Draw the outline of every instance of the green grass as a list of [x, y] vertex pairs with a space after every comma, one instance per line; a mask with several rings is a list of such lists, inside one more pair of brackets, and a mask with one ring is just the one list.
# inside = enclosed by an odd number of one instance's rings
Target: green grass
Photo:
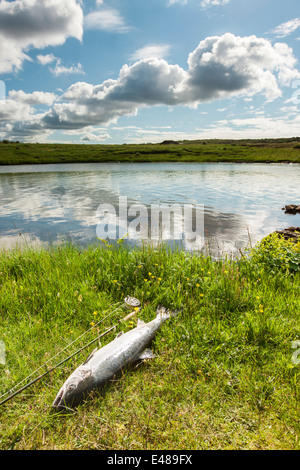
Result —
[[[299, 449], [299, 366], [292, 362], [292, 342], [300, 339], [299, 309], [300, 271], [290, 272], [286, 266], [274, 267], [244, 258], [236, 262], [227, 260], [213, 261], [208, 257], [187, 254], [183, 251], [169, 251], [163, 247], [156, 249], [145, 247], [128, 250], [124, 247], [92, 246], [85, 250], [68, 245], [46, 249], [2, 252], [0, 258], [0, 338], [6, 345], [6, 365], [0, 365], [0, 389], [2, 394], [43, 364], [86, 331], [92, 330], [66, 351], [48, 363], [49, 368], [125, 316], [127, 312], [122, 306], [96, 328], [92, 326], [122, 303], [124, 296], [131, 295], [141, 300], [143, 308], [139, 315], [145, 321], [153, 320], [158, 302], [172, 308], [185, 308], [181, 314], [164, 325], [151, 346], [157, 358], [126, 372], [101, 392], [94, 392], [72, 412], [65, 414], [51, 413], [51, 405], [59, 389], [72, 370], [84, 360], [90, 351], [86, 350], [4, 405], [0, 409], [0, 449], [7, 449], [217, 449]], [[112, 340], [118, 331], [133, 328], [137, 320], [131, 320], [103, 339], [102, 345]]]
[[288, 139], [239, 140], [182, 141], [167, 145], [156, 144], [122, 145], [84, 145], [60, 144], [0, 143], [0, 165], [38, 164], [53, 163], [76, 163], [99, 162], [256, 162], [260, 163], [267, 162], [289, 162], [300, 163], [300, 138]]

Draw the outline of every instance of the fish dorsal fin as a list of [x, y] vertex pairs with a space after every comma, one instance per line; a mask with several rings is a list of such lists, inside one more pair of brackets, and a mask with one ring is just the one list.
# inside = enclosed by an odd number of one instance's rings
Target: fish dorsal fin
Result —
[[88, 363], [88, 362], [94, 355], [98, 350], [98, 348], [95, 348], [92, 352], [83, 363], [82, 365], [84, 365]]
[[146, 348], [148, 349], [146, 349], [139, 355], [138, 359], [141, 360], [151, 359], [155, 358], [155, 356], [152, 351], [153, 350]]
[[137, 327], [141, 327], [146, 325], [146, 324], [143, 320], [139, 319], [138, 319], [137, 323]]

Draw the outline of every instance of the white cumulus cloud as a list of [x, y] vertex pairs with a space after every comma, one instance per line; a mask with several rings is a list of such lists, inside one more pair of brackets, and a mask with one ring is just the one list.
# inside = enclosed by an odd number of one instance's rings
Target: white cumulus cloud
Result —
[[47, 65], [51, 63], [52, 63], [58, 59], [51, 53], [52, 54], [40, 55], [42, 54], [37, 55], [37, 59], [39, 63], [43, 65]]
[[56, 98], [56, 94], [47, 92], [36, 91], [32, 93], [26, 93], [22, 90], [13, 90], [9, 92], [8, 97], [9, 100], [13, 100], [18, 103], [26, 104], [32, 106], [42, 105], [46, 105], [51, 106]]
[[[195, 107], [204, 102], [240, 96], [248, 99], [256, 94], [263, 94], [269, 102], [281, 96], [283, 86], [290, 86], [292, 82], [300, 76], [292, 49], [284, 43], [272, 43], [265, 39], [254, 36], [242, 37], [227, 33], [221, 36], [209, 37], [200, 42], [194, 51], [189, 54], [186, 70], [178, 65], [169, 64], [165, 59], [153, 57], [140, 59], [131, 65], [125, 65], [121, 68], [118, 79], [109, 79], [95, 86], [85, 82], [78, 82], [69, 87], [65, 93], [56, 100], [50, 109], [42, 114], [34, 115], [23, 124], [24, 131], [40, 133], [57, 129], [70, 130], [77, 130], [92, 126], [106, 125], [115, 122], [122, 116], [135, 116], [142, 107], [161, 105], [174, 106], [178, 105]], [[22, 123], [15, 123], [16, 119], [12, 119], [14, 126], [11, 132], [21, 131]]]
[[55, 46], [63, 44], [68, 37], [74, 37], [81, 41], [83, 33], [83, 14], [80, 0], [15, 0], [10, 2], [3, 0], [0, 4], [0, 73], [7, 73], [21, 68], [24, 61], [30, 59], [26, 53], [31, 48], [43, 48], [47, 46]]
[[73, 65], [68, 67], [62, 64], [62, 60], [60, 58], [56, 57], [52, 54], [49, 54], [45, 55], [37, 55], [37, 60], [40, 64], [44, 65], [48, 65], [53, 63], [54, 61], [55, 63], [56, 64], [49, 68], [50, 72], [55, 76], [57, 77], [61, 75], [80, 74], [86, 74], [83, 70], [82, 66], [79, 62], [77, 65]]
[[[26, 93], [22, 90], [11, 90], [5, 100], [0, 101], [0, 134], [2, 138], [7, 137], [12, 138], [15, 140], [29, 140], [39, 134], [41, 130], [41, 121], [43, 114], [36, 114], [36, 106], [52, 106], [56, 98], [54, 93], [36, 91], [32, 93]], [[45, 136], [51, 132], [44, 128], [43, 132]]]
[[196, 106], [202, 102], [228, 98], [232, 96], [250, 96], [262, 92], [268, 100], [273, 100], [281, 96], [280, 86], [290, 84], [293, 79], [300, 76], [296, 66], [296, 61], [291, 50], [286, 44], [278, 43], [273, 45], [265, 39], [254, 36], [240, 37], [228, 33], [222, 36], [210, 37], [200, 42], [197, 48], [188, 56], [188, 69], [186, 70], [177, 65], [172, 65], [163, 59], [154, 58], [142, 59], [130, 66], [124, 64], [117, 80], [108, 80], [96, 86], [82, 81], [72, 85], [62, 97], [60, 102], [55, 104], [43, 118], [43, 125], [49, 128], [78, 128], [89, 125], [105, 124], [116, 121], [120, 116], [137, 114], [139, 108], [146, 106], [163, 105], [183, 105]]
[[131, 60], [137, 60], [151, 58], [159, 58], [157, 59], [165, 58], [169, 53], [170, 49], [170, 45], [166, 44], [149, 44], [139, 49], [134, 52], [130, 57]]
[[225, 98], [230, 95], [245, 94], [249, 95], [262, 92], [270, 99], [274, 99], [282, 95], [278, 84], [289, 85], [293, 79], [300, 76], [296, 67], [296, 61], [292, 49], [283, 43], [271, 44], [268, 40], [254, 36], [240, 37], [227, 33], [222, 36], [209, 37], [202, 41], [194, 51], [189, 55], [188, 62], [189, 66], [188, 93], [193, 101], [205, 101], [220, 98]]
[[89, 30], [100, 30], [109, 32], [122, 33], [127, 33], [132, 29], [128, 26], [127, 26], [124, 19], [121, 15], [119, 11], [113, 8], [108, 8], [106, 7], [99, 10], [90, 13], [85, 17], [84, 22], [85, 28]]
[[82, 68], [82, 66], [79, 62], [77, 65], [73, 65], [69, 67], [67, 67], [62, 64], [60, 59], [57, 59], [55, 66], [50, 68], [51, 73], [55, 76], [57, 77], [61, 75], [78, 74], [83, 74], [85, 73]]

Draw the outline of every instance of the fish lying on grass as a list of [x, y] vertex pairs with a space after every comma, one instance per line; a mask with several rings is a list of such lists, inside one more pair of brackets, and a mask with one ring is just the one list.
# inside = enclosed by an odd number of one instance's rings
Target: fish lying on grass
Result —
[[105, 346], [93, 352], [82, 365], [77, 368], [69, 377], [61, 388], [52, 405], [57, 411], [77, 404], [84, 399], [91, 390], [104, 386], [126, 367], [141, 360], [153, 358], [153, 353], [147, 347], [163, 323], [171, 317], [176, 315], [178, 311], [171, 311], [162, 306], [158, 306], [156, 318], [148, 323], [138, 320], [137, 327], [124, 334], [123, 332], [119, 333], [116, 338]]

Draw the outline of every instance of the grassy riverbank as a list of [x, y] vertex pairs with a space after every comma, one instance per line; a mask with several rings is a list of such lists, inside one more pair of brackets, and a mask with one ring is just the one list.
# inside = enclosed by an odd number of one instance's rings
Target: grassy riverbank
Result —
[[100, 162], [254, 162], [261, 163], [266, 162], [275, 163], [286, 162], [300, 163], [300, 138], [285, 139], [245, 140], [226, 140], [188, 141], [172, 142], [168, 144], [111, 145], [91, 145], [10, 143], [5, 141], [0, 144], [0, 165], [39, 164], [52, 163], [77, 163]]
[[[273, 247], [261, 247], [250, 262], [244, 259], [239, 262], [227, 261], [214, 262], [208, 257], [192, 256], [182, 252], [171, 253], [165, 249], [142, 248], [129, 251], [122, 247], [91, 247], [82, 251], [72, 246], [38, 250], [2, 252], [0, 256], [0, 338], [6, 346], [6, 365], [0, 365], [0, 386], [1, 394], [35, 370], [90, 328], [90, 332], [49, 363], [48, 367], [55, 364], [125, 316], [127, 312], [122, 306], [97, 326], [99, 321], [118, 307], [126, 294], [140, 298], [143, 308], [139, 315], [145, 322], [153, 319], [158, 302], [173, 308], [185, 307], [183, 312], [164, 326], [157, 335], [152, 346], [157, 358], [125, 373], [101, 393], [94, 393], [72, 413], [54, 414], [49, 411], [58, 390], [71, 371], [84, 360], [90, 351], [84, 351], [0, 408], [0, 449], [292, 449], [299, 449], [299, 366], [292, 362], [292, 342], [300, 339], [299, 312], [300, 279], [299, 252], [288, 246], [288, 252], [276, 243]], [[116, 332], [134, 328], [136, 319], [117, 328]], [[113, 333], [102, 339], [102, 345], [114, 338]]]

